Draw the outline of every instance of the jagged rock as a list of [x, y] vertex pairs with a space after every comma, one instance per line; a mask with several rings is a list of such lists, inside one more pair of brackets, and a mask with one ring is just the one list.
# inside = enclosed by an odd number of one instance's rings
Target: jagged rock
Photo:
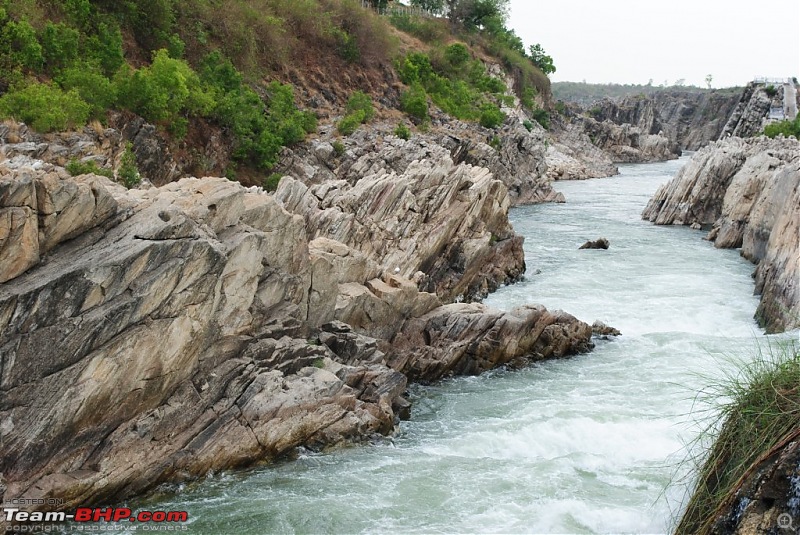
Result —
[[795, 439], [778, 447], [746, 473], [745, 477], [727, 492], [720, 508], [716, 513], [718, 517], [710, 519], [712, 523], [710, 533], [723, 533], [737, 535], [746, 535], [786, 531], [792, 531], [792, 525], [800, 516], [800, 475], [797, 470], [800, 463], [800, 441]]
[[585, 249], [608, 249], [610, 245], [609, 241], [605, 238], [600, 238], [593, 241], [588, 241], [579, 247], [580, 250]]
[[622, 333], [617, 329], [608, 325], [598, 320], [592, 324], [592, 334], [600, 337], [604, 339], [609, 339], [609, 337], [613, 337], [620, 336]]
[[608, 155], [592, 143], [584, 131], [580, 123], [567, 122], [559, 119], [553, 119], [554, 142], [548, 146], [546, 155], [547, 175], [553, 180], [578, 180], [611, 176], [618, 174], [619, 170]]
[[590, 350], [592, 346], [590, 326], [561, 311], [549, 312], [542, 306], [519, 307], [509, 312], [493, 310], [483, 305], [461, 303], [443, 306], [421, 317], [409, 321], [392, 340], [386, 359], [391, 367], [406, 374], [412, 380], [432, 381], [451, 375], [477, 374], [504, 364], [541, 360], [545, 358], [562, 357]]
[[[10, 210], [9, 204], [22, 204], [40, 220], [53, 216], [50, 227], [74, 229], [52, 234], [63, 237], [83, 228], [83, 235], [50, 248], [48, 259], [0, 286], [0, 422], [4, 452], [0, 468], [11, 496], [67, 498], [64, 508], [145, 491], [160, 483], [270, 459], [299, 445], [320, 446], [393, 429], [393, 404], [405, 389], [405, 377], [378, 363], [373, 343], [351, 347], [345, 360], [324, 346], [309, 345], [306, 334], [320, 322], [332, 320], [337, 281], [312, 280], [313, 267], [302, 219], [283, 210], [270, 195], [251, 191], [225, 179], [185, 179], [157, 189], [125, 191], [102, 177], [68, 178], [23, 168], [2, 176], [2, 210]], [[89, 230], [85, 223], [101, 220], [69, 218], [73, 206], [85, 206], [79, 191], [88, 182], [95, 199], [113, 198], [115, 203], [96, 202], [109, 227]], [[309, 315], [309, 296], [315, 292], [332, 301], [328, 318]], [[333, 293], [319, 286], [333, 283]]]
[[[425, 160], [452, 159], [456, 164], [465, 163], [486, 168], [506, 186], [511, 205], [547, 202], [564, 202], [563, 196], [552, 189], [545, 159], [546, 133], [537, 125], [529, 132], [517, 119], [510, 119], [499, 129], [491, 130], [443, 117], [439, 125], [427, 133], [418, 133], [408, 140], [403, 140], [393, 135], [388, 125], [375, 124], [369, 129], [360, 129], [343, 141], [346, 147], [345, 152], [337, 159], [329, 142], [309, 142], [285, 151], [277, 169], [296, 178], [308, 186], [343, 179], [352, 185], [366, 176], [391, 173], [404, 174], [412, 163]], [[495, 137], [494, 146], [489, 144]]]
[[[373, 278], [385, 280], [392, 274], [409, 280], [419, 271], [426, 274], [423, 290], [438, 295], [447, 302], [459, 296], [468, 299], [480, 297], [503, 284], [517, 280], [524, 270], [521, 238], [515, 235], [507, 219], [509, 200], [504, 186], [485, 169], [463, 164], [456, 165], [442, 148], [431, 147], [433, 157], [411, 162], [400, 175], [386, 170], [387, 162], [395, 162], [396, 147], [389, 146], [384, 159], [371, 156], [368, 168], [376, 174], [361, 175], [355, 185], [343, 180], [308, 186], [290, 177], [282, 179], [274, 196], [288, 211], [304, 216], [309, 239], [322, 237], [341, 243], [374, 261], [380, 270]], [[351, 298], [368, 297], [363, 290], [351, 286], [342, 294]], [[366, 280], [346, 280], [341, 277], [339, 282], [365, 284]], [[351, 317], [341, 316], [342, 321], [361, 323]]]
[[660, 128], [669, 139], [676, 141], [683, 150], [695, 151], [720, 138], [727, 122], [734, 110], [742, 95], [742, 90], [725, 89], [700, 92], [675, 90], [659, 91], [650, 96], [653, 100], [660, 122]]
[[731, 136], [744, 138], [756, 135], [762, 132], [767, 122], [767, 118], [773, 103], [783, 106], [783, 91], [777, 91], [775, 101], [767, 94], [764, 84], [751, 82], [746, 87], [738, 103], [728, 119], [719, 138], [724, 139]]
[[643, 131], [638, 127], [626, 123], [619, 125], [607, 120], [601, 122], [589, 117], [584, 117], [582, 121], [583, 129], [595, 145], [605, 151], [614, 163], [636, 163], [662, 161], [678, 158], [681, 151], [677, 144], [661, 134], [649, 134]]
[[758, 265], [756, 272], [756, 291], [762, 295], [757, 314], [759, 320], [771, 333], [800, 325], [800, 288], [796, 277], [800, 264], [800, 145], [795, 139], [769, 139], [761, 137], [748, 139], [732, 138], [714, 143], [697, 153], [677, 175], [674, 179], [660, 188], [649, 202], [641, 217], [657, 224], [698, 225], [711, 228], [708, 237], [717, 247], [742, 248], [742, 255]]
[[[7, 279], [0, 287], [0, 439], [5, 453], [0, 460], [3, 496], [64, 499], [62, 508], [118, 500], [147, 491], [162, 482], [186, 480], [216, 470], [246, 466], [283, 455], [300, 446], [319, 448], [392, 431], [397, 415], [408, 416], [408, 402], [402, 398], [408, 377], [382, 364], [394, 346], [401, 347], [400, 329], [431, 321], [425, 332], [441, 342], [436, 349], [415, 334], [419, 347], [402, 340], [407, 355], [426, 354], [426, 377], [433, 378], [433, 369], [473, 373], [531, 353], [538, 359], [588, 348], [589, 327], [566, 315], [535, 308], [506, 315], [477, 305], [467, 315], [439, 305], [444, 301], [478, 293], [519, 276], [524, 268], [521, 243], [507, 221], [508, 198], [505, 187], [484, 169], [453, 163], [446, 154], [444, 160], [411, 162], [403, 175], [383, 174], [307, 187], [289, 177], [282, 180], [276, 196], [220, 178], [188, 178], [157, 188], [127, 190], [100, 176], [69, 177], [59, 168], [20, 157], [1, 166], [0, 211], [4, 214], [3, 271]], [[452, 346], [481, 348], [461, 353], [480, 359], [452, 361]], [[463, 329], [454, 328], [452, 322], [467, 322]]]

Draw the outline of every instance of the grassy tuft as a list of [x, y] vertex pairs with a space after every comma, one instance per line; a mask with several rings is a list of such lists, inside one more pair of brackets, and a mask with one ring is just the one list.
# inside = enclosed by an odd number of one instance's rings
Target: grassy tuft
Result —
[[767, 352], [759, 352], [753, 362], [739, 363], [711, 388], [701, 394], [701, 398], [719, 411], [719, 418], [712, 423], [698, 441], [710, 436], [714, 438], [710, 449], [703, 457], [691, 459], [697, 465], [698, 481], [684, 513], [676, 529], [676, 533], [708, 534], [721, 514], [732, 507], [736, 493], [746, 478], [761, 462], [800, 430], [800, 351], [795, 344], [786, 343]]

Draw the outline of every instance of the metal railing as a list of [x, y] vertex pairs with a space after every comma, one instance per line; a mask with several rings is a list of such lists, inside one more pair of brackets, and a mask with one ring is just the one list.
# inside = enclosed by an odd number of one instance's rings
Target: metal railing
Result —
[[756, 83], [765, 84], [792, 84], [792, 78], [785, 78], [763, 77], [754, 77], [753, 81]]
[[382, 8], [377, 7], [370, 0], [361, 0], [362, 7], [371, 9], [379, 14], [384, 16], [399, 15], [414, 16], [430, 18], [435, 18], [439, 16], [423, 8], [416, 6], [409, 6], [393, 2], [386, 7]]

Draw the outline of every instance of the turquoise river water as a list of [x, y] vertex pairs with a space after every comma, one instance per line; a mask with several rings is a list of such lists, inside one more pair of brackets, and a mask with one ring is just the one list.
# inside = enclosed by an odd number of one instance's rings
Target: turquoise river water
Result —
[[[216, 475], [199, 484], [167, 490], [133, 507], [190, 511], [190, 533], [664, 533], [672, 527], [690, 485], [689, 464], [681, 463], [706, 418], [696, 399], [735, 358], [747, 359], [755, 347], [770, 344], [752, 319], [758, 300], [753, 295], [752, 266], [735, 251], [717, 250], [702, 238], [704, 233], [686, 228], [652, 226], [639, 216], [654, 191], [680, 168], [684, 160], [655, 164], [622, 166], [620, 177], [555, 184], [569, 202], [512, 209], [511, 218], [516, 230], [524, 236], [528, 271], [524, 282], [497, 291], [485, 303], [503, 309], [531, 302], [562, 309], [586, 321], [602, 320], [624, 334], [613, 341], [599, 341], [595, 352], [565, 360], [545, 362], [520, 371], [496, 371], [477, 377], [450, 379], [434, 386], [412, 387], [413, 416], [392, 439], [324, 454], [303, 453], [298, 460], [245, 473]], [[584, 241], [603, 236], [612, 242], [608, 251], [577, 250]]]

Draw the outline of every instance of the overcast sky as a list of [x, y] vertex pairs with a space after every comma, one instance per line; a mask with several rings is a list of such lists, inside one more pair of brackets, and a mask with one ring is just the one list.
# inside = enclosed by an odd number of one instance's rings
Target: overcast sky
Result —
[[714, 87], [743, 85], [755, 76], [781, 77], [800, 76], [800, 0], [743, 1], [739, 0], [560, 0], [551, 1], [512, 0], [509, 24], [528, 45], [538, 43], [553, 57], [557, 72], [550, 76], [553, 81], [573, 81], [631, 83], [646, 84], [652, 78], [655, 85], [685, 79], [687, 84], [704, 85], [705, 75], [712, 74]]

